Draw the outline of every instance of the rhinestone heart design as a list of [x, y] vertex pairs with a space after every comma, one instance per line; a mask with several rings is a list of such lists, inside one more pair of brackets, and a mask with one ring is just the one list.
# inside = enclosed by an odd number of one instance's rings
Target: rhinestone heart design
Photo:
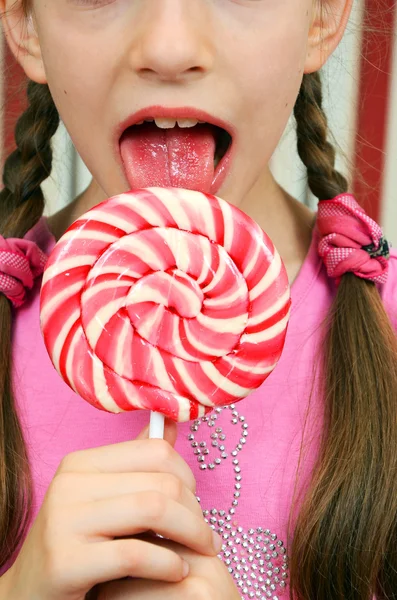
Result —
[[[194, 421], [191, 425], [188, 439], [202, 471], [212, 472], [226, 461], [231, 460], [234, 473], [234, 488], [233, 495], [222, 508], [203, 509], [203, 515], [210, 526], [221, 535], [224, 541], [220, 557], [224, 562], [235, 581], [243, 600], [255, 599], [260, 600], [279, 600], [284, 595], [288, 577], [288, 561], [286, 549], [283, 542], [269, 529], [260, 526], [247, 529], [240, 527], [235, 519], [236, 508], [243, 492], [242, 482], [243, 477], [238, 456], [245, 446], [250, 431], [245, 417], [236, 410], [235, 405], [223, 408], [218, 408], [210, 414]], [[226, 437], [221, 424], [224, 416], [230, 415], [232, 425], [239, 429], [238, 442], [232, 450], [227, 450]], [[198, 439], [199, 429], [205, 425], [210, 429], [209, 440]]]

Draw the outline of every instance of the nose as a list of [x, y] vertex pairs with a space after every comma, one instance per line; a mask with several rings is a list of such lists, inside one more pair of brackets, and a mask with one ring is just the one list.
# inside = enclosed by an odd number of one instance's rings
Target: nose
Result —
[[209, 15], [208, 3], [201, 0], [144, 0], [144, 6], [133, 35], [134, 42], [131, 49], [130, 57], [131, 67], [142, 77], [146, 79], [175, 82], [179, 82], [199, 78], [211, 69], [214, 59], [214, 53], [208, 26]]

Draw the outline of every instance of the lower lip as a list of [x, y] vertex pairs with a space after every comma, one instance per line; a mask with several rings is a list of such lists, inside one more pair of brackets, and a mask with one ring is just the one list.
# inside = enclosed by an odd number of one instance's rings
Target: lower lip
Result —
[[[215, 170], [214, 177], [209, 192], [210, 194], [215, 195], [217, 194], [224, 182], [230, 170], [230, 169], [234, 147], [234, 143], [233, 138], [225, 154], [219, 162]], [[133, 178], [128, 175], [124, 167], [124, 163], [121, 154], [120, 146], [120, 142], [118, 142], [118, 146], [119, 158], [120, 162], [123, 169], [124, 175], [131, 189], [136, 189], [137, 185], [134, 185]], [[203, 190], [204, 193], [207, 193], [207, 190]]]

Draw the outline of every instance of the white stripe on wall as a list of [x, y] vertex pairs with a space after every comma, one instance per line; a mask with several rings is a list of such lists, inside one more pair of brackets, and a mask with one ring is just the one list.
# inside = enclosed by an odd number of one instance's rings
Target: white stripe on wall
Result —
[[391, 87], [389, 103], [389, 111], [387, 129], [386, 151], [381, 209], [381, 222], [386, 238], [395, 246], [397, 246], [397, 11], [395, 11], [394, 43], [393, 56], [391, 79]]
[[52, 143], [53, 151], [53, 166], [51, 175], [43, 182], [42, 187], [46, 200], [46, 205], [45, 214], [48, 215], [58, 211], [69, 202], [74, 196], [74, 160], [75, 150], [69, 135], [61, 121]]
[[89, 184], [91, 180], [91, 175], [85, 164], [77, 153], [75, 151], [74, 159], [75, 163], [74, 180], [74, 187], [75, 195], [80, 194]]

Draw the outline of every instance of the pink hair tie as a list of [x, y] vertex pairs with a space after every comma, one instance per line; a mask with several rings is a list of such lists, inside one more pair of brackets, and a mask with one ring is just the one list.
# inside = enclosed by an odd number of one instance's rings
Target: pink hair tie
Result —
[[380, 226], [366, 214], [351, 194], [346, 193], [329, 200], [323, 200], [319, 202], [317, 221], [317, 227], [322, 237], [319, 244], [318, 251], [324, 262], [327, 270], [328, 276], [336, 279], [338, 284], [343, 274], [351, 272], [358, 277], [372, 281], [378, 284], [383, 284], [387, 281], [389, 250], [389, 244], [383, 236]]
[[31, 289], [35, 278], [42, 274], [47, 261], [47, 257], [41, 249], [33, 242], [28, 240], [15, 238], [5, 238], [0, 235], [0, 293], [4, 294], [12, 303], [16, 307], [21, 306], [25, 300], [26, 293], [26, 289]]

